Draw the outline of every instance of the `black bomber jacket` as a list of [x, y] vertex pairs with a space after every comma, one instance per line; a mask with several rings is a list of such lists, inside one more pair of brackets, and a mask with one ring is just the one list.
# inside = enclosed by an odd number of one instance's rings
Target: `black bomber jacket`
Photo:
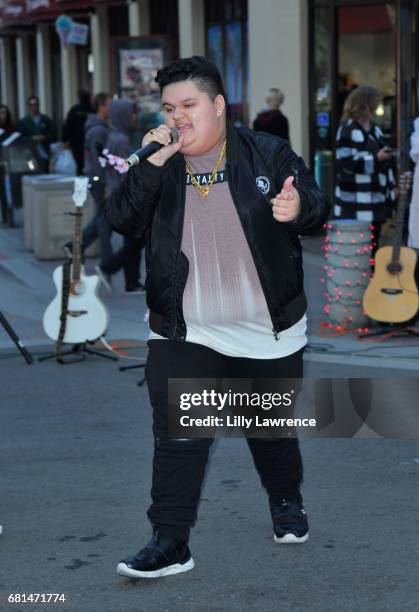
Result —
[[[303, 160], [292, 151], [286, 141], [274, 136], [244, 128], [238, 128], [227, 122], [227, 136], [226, 169], [229, 188], [241, 222], [258, 274], [272, 322], [272, 330], [276, 340], [280, 339], [280, 332], [296, 323], [306, 311], [306, 301], [303, 286], [302, 250], [298, 236], [318, 232], [326, 221], [329, 209], [327, 198], [319, 189]], [[147, 161], [129, 170], [120, 187], [112, 193], [105, 203], [105, 215], [117, 232], [146, 240], [146, 290], [147, 304], [150, 310], [150, 327], [156, 333], [170, 339], [185, 340], [187, 331], [182, 308], [182, 298], [188, 275], [189, 263], [181, 248], [185, 206], [186, 176], [185, 161], [182, 154], [177, 153], [160, 168]], [[297, 219], [288, 223], [274, 221], [269, 200], [280, 192], [285, 179], [292, 174], [301, 202], [301, 210]]]

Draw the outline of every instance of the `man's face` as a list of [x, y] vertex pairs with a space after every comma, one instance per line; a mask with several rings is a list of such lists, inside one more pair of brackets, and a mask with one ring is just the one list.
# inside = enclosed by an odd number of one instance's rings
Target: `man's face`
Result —
[[225, 126], [224, 109], [225, 105], [223, 97], [219, 95], [212, 102], [207, 94], [199, 90], [194, 81], [182, 81], [165, 86], [162, 93], [162, 105], [165, 121], [169, 128], [176, 127], [184, 138], [184, 143], [180, 152], [189, 155], [196, 155], [203, 154], [217, 144], [224, 133]]
[[30, 114], [35, 115], [39, 114], [39, 104], [37, 100], [35, 99], [30, 99], [28, 103], [28, 106]]
[[112, 100], [112, 97], [109, 97], [104, 104], [100, 105], [99, 109], [101, 117], [104, 119], [108, 119], [109, 113], [109, 106]]

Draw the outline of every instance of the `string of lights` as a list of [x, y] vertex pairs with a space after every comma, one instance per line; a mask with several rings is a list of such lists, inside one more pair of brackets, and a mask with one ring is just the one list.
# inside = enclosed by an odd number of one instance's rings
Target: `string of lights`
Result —
[[330, 321], [322, 323], [322, 330], [339, 335], [350, 332], [359, 333], [367, 331], [366, 323], [368, 319], [362, 309], [362, 298], [371, 277], [371, 266], [375, 262], [370, 253], [375, 245], [374, 225], [360, 221], [336, 220], [327, 224], [327, 234], [324, 239], [322, 249], [326, 262], [323, 267], [324, 274], [319, 281], [325, 285], [324, 295], [325, 303], [323, 311]]

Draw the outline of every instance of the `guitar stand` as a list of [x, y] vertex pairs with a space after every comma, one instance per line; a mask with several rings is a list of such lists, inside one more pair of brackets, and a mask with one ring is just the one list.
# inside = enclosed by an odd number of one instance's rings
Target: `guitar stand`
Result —
[[34, 360], [33, 356], [29, 352], [23, 344], [15, 332], [10, 324], [0, 310], [0, 322], [1, 324], [9, 335], [24, 358], [27, 364], [32, 364]]
[[[53, 353], [43, 357], [38, 358], [38, 361], [44, 361], [52, 359], [56, 359], [60, 363], [64, 365], [85, 361], [87, 354], [94, 355], [117, 362], [119, 357], [105, 354], [99, 351], [88, 347], [87, 344], [94, 345], [94, 342], [87, 341], [84, 343], [74, 344], [72, 348], [59, 354], [58, 357]], [[75, 356], [72, 358], [64, 359], [62, 358], [71, 355]]]
[[[145, 364], [146, 366], [145, 362], [144, 364], [140, 364], [128, 366], [121, 366], [119, 367], [119, 371], [123, 372], [129, 370], [140, 368], [145, 368]], [[146, 379], [144, 375], [137, 383], [138, 386], [142, 386], [144, 383]]]
[[374, 331], [358, 334], [358, 338], [374, 337], [376, 336], [387, 335], [390, 337], [396, 336], [404, 334], [411, 335], [419, 338], [419, 330], [413, 327], [400, 325], [394, 325], [390, 324], [388, 325], [382, 326]]

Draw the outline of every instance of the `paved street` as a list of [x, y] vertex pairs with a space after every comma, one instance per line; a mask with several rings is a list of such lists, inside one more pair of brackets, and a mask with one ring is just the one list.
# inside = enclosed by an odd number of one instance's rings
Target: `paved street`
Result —
[[[62, 367], [53, 361], [26, 365], [5, 332], [0, 329], [1, 448], [0, 521], [5, 530], [0, 539], [0, 609], [23, 611], [61, 609], [71, 612], [187, 612], [245, 610], [269, 612], [310, 611], [414, 612], [419, 606], [419, 584], [417, 579], [419, 448], [418, 439], [304, 439], [301, 446], [305, 462], [304, 498], [311, 525], [311, 538], [306, 544], [293, 547], [274, 544], [266, 499], [243, 439], [223, 439], [215, 444], [196, 527], [190, 542], [196, 568], [187, 574], [146, 582], [130, 581], [114, 574], [117, 560], [138, 550], [149, 538], [149, 525], [144, 515], [149, 501], [152, 444], [147, 389], [136, 385], [142, 371], [118, 372], [118, 364], [92, 356], [82, 363]], [[40, 325], [43, 309], [54, 294], [48, 275], [58, 262], [38, 262], [23, 248], [19, 231], [0, 229], [0, 256], [1, 308], [36, 357], [51, 350]], [[306, 375], [313, 377], [406, 377], [406, 390], [412, 387], [417, 346], [412, 340], [398, 339], [380, 346], [362, 345], [353, 338], [327, 339], [311, 334], [312, 349], [306, 352]], [[118, 279], [113, 295], [105, 298], [113, 319], [108, 339], [129, 341], [124, 351], [145, 358], [144, 297], [122, 296]], [[9, 593], [64, 592], [66, 603], [40, 606], [6, 603]], [[307, 253], [306, 278], [315, 304], [317, 254]], [[40, 283], [38, 291], [33, 285], [37, 278]]]
[[217, 443], [203, 493], [198, 524], [190, 541], [197, 568], [188, 574], [147, 582], [132, 582], [115, 574], [115, 563], [122, 557], [139, 549], [149, 537], [149, 526], [144, 514], [149, 500], [151, 453], [150, 415], [145, 388], [136, 387], [137, 372], [118, 373], [117, 365], [94, 357], [83, 363], [64, 367], [50, 361], [28, 367], [18, 355], [0, 360], [2, 400], [1, 423], [1, 522], [5, 529], [0, 541], [2, 610], [60, 609], [58, 603], [55, 607], [10, 606], [3, 600], [11, 592], [63, 592], [67, 600], [60, 608], [69, 612], [216, 611], [239, 610], [272, 611], [417, 611], [418, 605], [417, 557], [419, 450], [418, 440], [350, 439], [310, 439], [302, 442], [305, 465], [304, 498], [311, 522], [311, 538], [306, 544], [290, 547], [273, 544], [267, 503], [243, 439], [225, 439]]

